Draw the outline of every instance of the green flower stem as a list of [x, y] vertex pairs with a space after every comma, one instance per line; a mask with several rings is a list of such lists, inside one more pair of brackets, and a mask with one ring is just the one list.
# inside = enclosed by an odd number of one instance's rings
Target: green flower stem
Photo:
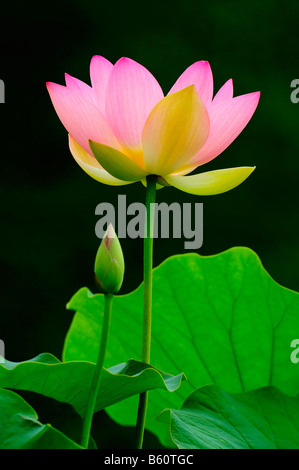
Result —
[[90, 390], [89, 398], [87, 406], [86, 413], [83, 426], [81, 442], [81, 447], [88, 448], [89, 441], [92, 422], [96, 401], [99, 389], [100, 382], [105, 356], [108, 339], [110, 324], [113, 298], [113, 294], [105, 294], [105, 303], [103, 324], [102, 328], [101, 341], [96, 365], [96, 369], [94, 373]]
[[[152, 297], [152, 278], [153, 256], [153, 241], [154, 219], [154, 210], [151, 210], [151, 204], [155, 203], [156, 193], [156, 185], [157, 177], [153, 175], [147, 176], [146, 205], [146, 235], [144, 238], [144, 286], [143, 309], [143, 330], [142, 353], [142, 362], [150, 363], [151, 331]], [[143, 392], [140, 396], [136, 428], [136, 445], [137, 449], [142, 449], [146, 417], [148, 397], [148, 392]]]

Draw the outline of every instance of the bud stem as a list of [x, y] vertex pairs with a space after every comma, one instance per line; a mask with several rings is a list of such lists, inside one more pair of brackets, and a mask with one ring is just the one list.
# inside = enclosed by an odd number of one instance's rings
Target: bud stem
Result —
[[105, 356], [108, 339], [110, 324], [113, 298], [113, 294], [105, 294], [105, 304], [101, 338], [95, 372], [94, 373], [90, 389], [90, 392], [83, 425], [82, 435], [81, 442], [81, 446], [88, 449], [91, 428], [93, 416], [101, 378]]
[[[153, 243], [154, 221], [154, 211], [151, 211], [151, 204], [155, 203], [156, 193], [156, 184], [157, 178], [154, 174], [147, 177], [146, 202], [146, 235], [144, 238], [144, 278], [143, 317], [143, 331], [142, 354], [142, 362], [150, 363], [151, 330], [152, 300], [152, 278], [153, 256]], [[136, 428], [136, 445], [137, 449], [142, 449], [146, 417], [148, 397], [148, 391], [140, 394], [139, 404]]]

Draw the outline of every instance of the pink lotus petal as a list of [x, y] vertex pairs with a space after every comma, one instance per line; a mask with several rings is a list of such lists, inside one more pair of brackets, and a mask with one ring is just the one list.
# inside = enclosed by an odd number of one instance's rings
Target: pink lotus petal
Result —
[[198, 61], [193, 64], [187, 68], [175, 83], [169, 92], [169, 94], [178, 91], [191, 85], [194, 85], [201, 99], [206, 106], [208, 106], [212, 99], [213, 95], [213, 77], [210, 65], [207, 61]]
[[190, 167], [194, 164], [201, 165], [210, 161], [216, 157], [226, 149], [244, 129], [250, 120], [255, 111], [259, 101], [260, 96], [260, 92], [254, 92], [216, 103], [213, 102], [209, 109], [210, 125], [210, 132], [207, 140], [205, 144], [190, 162]]
[[232, 99], [233, 97], [233, 83], [232, 79], [229, 79], [219, 90], [215, 96], [212, 103], [214, 104], [212, 105], [218, 104], [228, 99]]
[[95, 93], [95, 97], [98, 107], [105, 116], [105, 102], [106, 90], [109, 77], [113, 68], [113, 64], [102, 56], [96, 55], [92, 57], [90, 65], [90, 75], [91, 79], [92, 87]]
[[65, 74], [65, 80], [67, 88], [76, 92], [82, 94], [82, 96], [89, 100], [95, 104], [96, 104], [95, 95], [94, 91], [90, 86], [78, 79], [77, 79], [66, 73]]
[[103, 115], [95, 105], [81, 94], [61, 85], [47, 82], [47, 87], [54, 107], [62, 123], [67, 130], [84, 150], [90, 154], [90, 149], [88, 140], [93, 139], [104, 144], [119, 149], [119, 144], [111, 128]]
[[149, 114], [154, 107], [164, 96], [161, 88], [159, 84], [150, 72], [144, 67], [138, 63], [128, 58], [121, 58], [114, 66], [109, 79], [106, 94], [106, 116], [124, 150], [141, 148], [141, 137], [143, 128], [146, 120]]

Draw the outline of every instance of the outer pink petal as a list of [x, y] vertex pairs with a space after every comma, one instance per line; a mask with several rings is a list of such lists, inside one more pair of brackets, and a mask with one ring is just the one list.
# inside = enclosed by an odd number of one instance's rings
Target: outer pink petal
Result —
[[226, 149], [244, 129], [250, 120], [255, 111], [259, 101], [260, 95], [260, 91], [248, 94], [239, 96], [232, 99], [216, 103], [213, 102], [209, 110], [210, 124], [210, 132], [207, 140], [205, 144], [190, 162], [190, 166], [195, 165], [201, 165], [210, 161], [216, 157]]
[[201, 99], [206, 106], [208, 106], [212, 99], [213, 95], [213, 77], [210, 65], [207, 61], [198, 61], [193, 64], [187, 68], [174, 84], [169, 93], [172, 93], [178, 91], [191, 85], [194, 85]]
[[95, 105], [81, 94], [61, 85], [53, 83], [47, 83], [47, 87], [54, 107], [62, 123], [67, 130], [84, 150], [90, 154], [89, 139], [93, 139], [106, 145], [119, 149], [119, 144], [111, 128], [103, 115]]
[[161, 88], [159, 84], [150, 72], [144, 67], [138, 63], [128, 58], [121, 58], [114, 66], [109, 79], [106, 94], [106, 115], [118, 139], [125, 151], [129, 149], [137, 150], [141, 148], [141, 137], [143, 128], [146, 120], [149, 114], [154, 107], [164, 96]]
[[215, 96], [212, 103], [214, 104], [212, 105], [218, 104], [226, 100], [234, 98], [233, 97], [233, 83], [232, 79], [229, 79], [219, 90]]
[[82, 96], [96, 104], [95, 95], [94, 91], [90, 86], [78, 79], [77, 79], [66, 73], [65, 74], [65, 80], [67, 88], [76, 92], [82, 94]]
[[90, 76], [93, 89], [95, 93], [95, 98], [98, 106], [101, 111], [105, 116], [105, 102], [106, 90], [109, 77], [113, 68], [113, 64], [102, 56], [96, 55], [92, 57], [90, 65]]

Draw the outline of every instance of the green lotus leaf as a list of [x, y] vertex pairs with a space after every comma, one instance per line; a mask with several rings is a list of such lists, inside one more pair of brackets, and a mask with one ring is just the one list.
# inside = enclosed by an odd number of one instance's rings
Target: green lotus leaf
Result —
[[0, 449], [83, 449], [79, 445], [49, 424], [43, 424], [39, 422], [37, 414], [34, 410], [24, 399], [14, 392], [8, 390], [0, 389]]
[[[291, 342], [299, 334], [299, 294], [278, 285], [264, 269], [258, 256], [250, 248], [234, 248], [214, 256], [202, 256], [193, 253], [171, 257], [154, 270], [153, 281], [152, 345], [151, 364], [175, 375], [183, 371], [188, 379], [174, 394], [165, 394], [158, 390], [150, 392], [146, 427], [159, 437], [164, 444], [169, 445], [167, 435], [155, 418], [166, 408], [179, 409], [187, 397], [199, 387], [210, 384], [217, 385], [227, 392], [235, 393], [273, 385], [289, 395], [296, 395], [299, 391], [299, 366], [290, 361]], [[64, 349], [64, 360], [84, 360], [95, 361], [99, 342], [104, 303], [104, 295], [93, 295], [86, 287], [78, 291], [68, 304], [68, 308], [76, 311], [72, 324], [66, 338]], [[106, 362], [107, 368], [124, 357], [141, 357], [143, 284], [137, 290], [127, 295], [115, 296]], [[111, 417], [121, 424], [134, 426], [138, 401], [136, 396], [111, 407], [107, 410]]]
[[[92, 379], [95, 368], [95, 364], [85, 361], [79, 361], [61, 362], [50, 354], [42, 354], [31, 360], [19, 363], [13, 363], [6, 360], [0, 367], [0, 387], [5, 388], [35, 392], [71, 405], [79, 415], [84, 416]], [[95, 407], [96, 412], [133, 395], [156, 388], [161, 388], [169, 392], [176, 390], [184, 378], [182, 373], [174, 376], [163, 372], [147, 364], [132, 360], [125, 362], [103, 370], [99, 392]]]
[[165, 410], [157, 419], [170, 425], [171, 437], [175, 445], [181, 449], [299, 449], [299, 398], [287, 396], [274, 387], [267, 387], [246, 393], [232, 394], [223, 391], [217, 386], [211, 385], [200, 388], [189, 396], [180, 410]]

